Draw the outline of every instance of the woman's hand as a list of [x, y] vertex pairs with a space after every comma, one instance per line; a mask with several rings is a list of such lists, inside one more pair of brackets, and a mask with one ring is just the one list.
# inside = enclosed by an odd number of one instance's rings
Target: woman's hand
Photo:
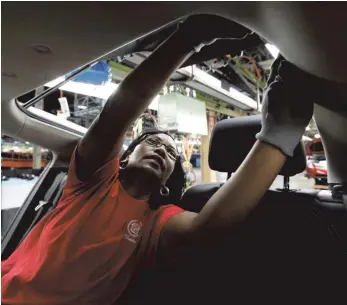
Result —
[[93, 123], [78, 145], [76, 161], [77, 169], [77, 175], [81, 181], [88, 181], [98, 169], [117, 155], [123, 142], [123, 135], [132, 123], [143, 113], [154, 98], [158, 95], [160, 91], [169, 79], [172, 73], [181, 66], [183, 62], [193, 54], [193, 50], [181, 36], [175, 33], [165, 41], [147, 58], [126, 77], [116, 90], [109, 98], [98, 118]]
[[257, 137], [261, 141], [257, 141], [239, 168], [225, 184], [210, 198], [199, 214], [188, 212], [181, 213], [172, 217], [164, 226], [160, 241], [160, 246], [164, 254], [169, 256], [178, 249], [184, 251], [193, 251], [201, 245], [208, 246], [219, 236], [226, 234], [248, 216], [271, 185], [287, 159], [286, 155], [290, 156], [303, 135], [306, 126], [312, 116], [313, 104], [311, 100], [305, 100], [301, 97], [299, 88], [302, 84], [297, 80], [301, 79], [300, 70], [283, 61], [277, 60], [274, 65], [270, 80], [273, 81], [265, 93], [263, 108], [263, 127]]
[[[305, 90], [303, 74], [299, 69], [284, 60], [280, 59], [275, 60], [270, 77], [270, 81], [274, 79], [268, 87], [265, 93], [263, 102], [262, 119], [262, 129], [256, 136], [258, 140], [272, 145], [280, 149], [286, 156], [293, 156], [294, 149], [298, 145], [313, 114], [313, 102], [307, 98], [307, 94], [302, 91]], [[277, 71], [278, 75], [274, 77]]]

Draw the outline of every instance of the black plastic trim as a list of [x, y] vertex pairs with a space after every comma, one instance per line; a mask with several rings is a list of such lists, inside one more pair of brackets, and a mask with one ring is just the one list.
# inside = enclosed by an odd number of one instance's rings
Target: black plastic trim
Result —
[[7, 247], [14, 233], [17, 228], [30, 204], [34, 198], [40, 187], [42, 183], [45, 179], [50, 170], [51, 170], [52, 166], [56, 160], [56, 155], [46, 166], [39, 179], [30, 192], [27, 197], [24, 201], [23, 205], [19, 208], [7, 230], [5, 234], [3, 235], [1, 243], [1, 254], [3, 257], [4, 251]]

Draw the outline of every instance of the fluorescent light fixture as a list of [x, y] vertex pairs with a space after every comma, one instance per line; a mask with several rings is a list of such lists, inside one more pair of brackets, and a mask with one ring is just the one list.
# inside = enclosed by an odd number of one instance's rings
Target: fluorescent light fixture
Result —
[[[60, 87], [60, 90], [67, 91], [88, 96], [90, 96], [100, 98], [105, 100], [117, 89], [118, 85], [118, 84], [113, 83], [109, 83], [102, 85], [96, 85], [71, 81], [69, 81]], [[65, 80], [65, 78], [64, 77], [60, 77], [44, 85], [47, 87], [52, 87]]]
[[[84, 83], [69, 81], [59, 88], [61, 90], [79, 94], [98, 98], [106, 100], [111, 96], [113, 92], [115, 92], [119, 85], [111, 82], [103, 85], [96, 85]], [[154, 98], [148, 109], [157, 110], [157, 103], [160, 97], [159, 95]], [[45, 84], [46, 87], [52, 87], [65, 79], [62, 77]], [[81, 105], [77, 107], [80, 109], [86, 109]]]
[[306, 131], [310, 131], [311, 130], [310, 126], [307, 126], [306, 129]]
[[[231, 87], [227, 91], [222, 87], [222, 83], [220, 80], [200, 69], [194, 65], [194, 67], [190, 66], [179, 69], [177, 72], [186, 76], [190, 79], [185, 84], [195, 90], [197, 90], [215, 97], [242, 109], [257, 109], [257, 102], [251, 98], [247, 96], [235, 89]], [[227, 101], [231, 99], [236, 102]]]
[[87, 109], [87, 106], [81, 105], [79, 105], [78, 108], [83, 110]]
[[278, 48], [271, 44], [267, 43], [266, 42], [265, 46], [267, 49], [276, 60], [277, 56], [278, 58], [279, 52]]

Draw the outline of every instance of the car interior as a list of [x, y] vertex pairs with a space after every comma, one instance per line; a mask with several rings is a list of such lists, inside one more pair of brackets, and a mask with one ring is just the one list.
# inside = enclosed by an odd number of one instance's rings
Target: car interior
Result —
[[[53, 116], [41, 117], [29, 109], [37, 100], [50, 97], [44, 94], [38, 99], [29, 94], [21, 104], [17, 99], [50, 81], [77, 69], [85, 69], [102, 59], [108, 60], [139, 52], [147, 56], [175, 30], [177, 22], [190, 14], [203, 13], [218, 15], [230, 22], [230, 36], [238, 38], [224, 41], [218, 41], [190, 58], [183, 67], [205, 62], [230, 52], [237, 54], [264, 41], [274, 42], [284, 57], [310, 75], [311, 83], [306, 85], [316, 100], [314, 116], [325, 149], [328, 166], [329, 190], [295, 189], [291, 187], [290, 178], [303, 171], [307, 165], [303, 143], [297, 146], [294, 156], [288, 159], [280, 173], [283, 178], [283, 187], [267, 191], [253, 213], [216, 247], [201, 250], [201, 256], [188, 256], [182, 261], [153, 267], [143, 266], [122, 298], [125, 304], [220, 304], [228, 302], [238, 304], [346, 304], [347, 246], [347, 97], [347, 66], [342, 54], [347, 54], [347, 7], [345, 3], [264, 2], [133, 2], [13, 3], [2, 3], [2, 85], [1, 104], [2, 134], [37, 144], [53, 152], [53, 158], [42, 174], [2, 238], [2, 261], [10, 256], [37, 222], [57, 205], [66, 181], [70, 157], [76, 144], [86, 131], [82, 128], [76, 129]], [[261, 127], [261, 118], [258, 114], [220, 121], [215, 125], [210, 141], [208, 161], [211, 169], [232, 176], [249, 152]], [[221, 187], [222, 183], [207, 183], [194, 186], [184, 193], [177, 205], [188, 211], [199, 212], [214, 193]], [[170, 83], [188, 81], [172, 76]]]
[[[337, 304], [344, 299], [343, 277], [346, 271], [347, 235], [345, 210], [342, 201], [328, 201], [316, 190], [296, 190], [289, 187], [288, 178], [301, 172], [305, 166], [305, 155], [301, 142], [296, 149], [293, 157], [289, 158], [279, 174], [284, 178], [284, 188], [268, 191], [264, 196], [254, 212], [232, 235], [227, 237], [223, 245], [212, 249], [203, 249], [201, 257], [189, 257], [184, 261], [156, 270], [145, 270], [133, 284], [127, 300], [160, 304], [166, 295], [171, 295], [165, 304], [175, 304], [184, 298], [188, 303], [199, 304], [223, 303], [227, 300], [240, 304], [291, 304], [299, 302], [313, 304]], [[254, 143], [255, 136], [261, 127], [260, 116], [251, 116], [220, 121], [214, 128], [210, 145], [209, 164], [212, 169], [232, 174], [240, 165]], [[189, 211], [199, 212], [211, 196], [222, 186], [219, 182], [194, 186], [185, 193], [179, 205]], [[238, 141], [238, 150], [226, 139]], [[224, 143], [230, 143], [223, 147], [223, 151], [219, 148]], [[174, 286], [176, 293], [169, 293]], [[152, 289], [156, 289], [155, 297]]]

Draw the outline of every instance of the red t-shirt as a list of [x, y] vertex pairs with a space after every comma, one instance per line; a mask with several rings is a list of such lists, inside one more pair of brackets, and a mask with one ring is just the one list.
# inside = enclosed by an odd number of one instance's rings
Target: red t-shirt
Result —
[[7, 260], [2, 263], [2, 304], [38, 305], [89, 304], [102, 305], [113, 304], [123, 292], [140, 261], [153, 261], [162, 227], [169, 218], [184, 210], [173, 205], [163, 206], [157, 210], [151, 210], [145, 200], [136, 200], [126, 193], [118, 179], [118, 158], [107, 163], [95, 173], [89, 182], [80, 182], [76, 176], [74, 156], [73, 155], [64, 193], [57, 207], [40, 221], [16, 250]]

